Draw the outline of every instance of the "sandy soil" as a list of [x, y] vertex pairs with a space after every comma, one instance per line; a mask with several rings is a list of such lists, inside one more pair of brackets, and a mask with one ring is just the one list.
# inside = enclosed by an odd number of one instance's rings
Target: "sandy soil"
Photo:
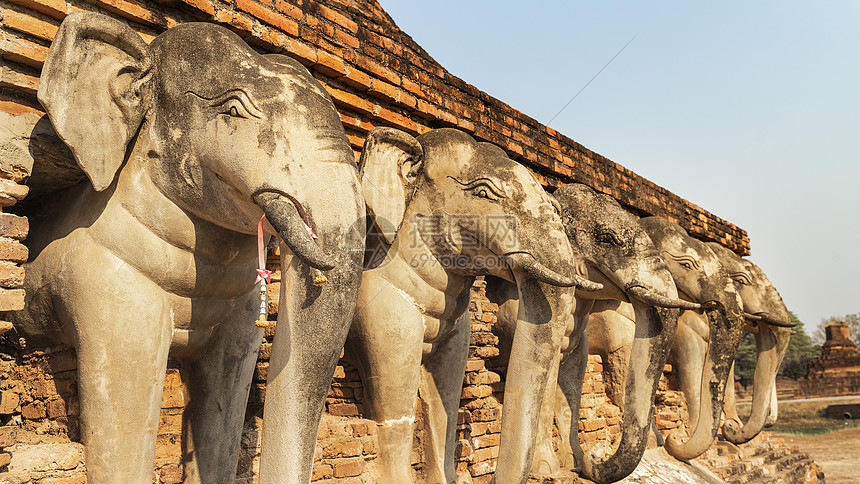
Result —
[[802, 451], [807, 452], [817, 464], [823, 468], [827, 484], [860, 484], [860, 427], [832, 432], [820, 435], [799, 435], [780, 433], [773, 434], [784, 439], [787, 443], [795, 445]]

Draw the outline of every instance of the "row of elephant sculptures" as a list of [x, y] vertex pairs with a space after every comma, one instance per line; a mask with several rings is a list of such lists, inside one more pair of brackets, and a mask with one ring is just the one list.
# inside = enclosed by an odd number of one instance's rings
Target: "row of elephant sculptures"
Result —
[[[323, 87], [297, 62], [283, 55], [259, 55], [232, 32], [210, 24], [187, 24], [170, 29], [148, 44], [124, 23], [91, 12], [69, 14], [58, 31], [43, 68], [38, 96], [60, 137], [68, 144], [88, 181], [31, 203], [30, 261], [26, 265], [27, 308], [14, 316], [17, 329], [33, 344], [71, 343], [75, 346], [88, 483], [145, 483], [151, 480], [163, 382], [168, 357], [179, 359], [188, 398], [183, 455], [186, 482], [225, 483], [233, 481], [246, 404], [262, 333], [253, 323], [259, 304], [254, 278], [259, 254], [256, 230], [263, 214], [265, 234], [280, 236], [283, 268], [277, 330], [272, 346], [262, 433], [260, 483], [309, 482], [323, 402], [343, 345], [363, 376], [370, 417], [378, 422], [379, 464], [383, 482], [412, 482], [413, 411], [418, 393], [427, 408], [427, 482], [456, 482], [454, 459], [456, 421], [468, 350], [470, 289], [476, 276], [487, 276], [488, 297], [500, 306], [497, 328], [509, 356], [496, 483], [525, 482], [532, 468], [541, 473], [572, 464], [597, 483], [617, 481], [631, 472], [641, 458], [652, 422], [654, 393], [671, 349], [691, 412], [691, 438], [669, 437], [666, 449], [685, 460], [704, 452], [716, 435], [733, 354], [745, 325], [756, 333], [759, 351], [752, 418], [740, 428], [732, 420], [723, 428], [727, 438], [740, 443], [758, 432], [767, 417], [775, 375], [790, 333], [787, 310], [761, 270], [722, 247], [692, 239], [679, 226], [657, 217], [636, 218], [607, 196], [575, 183], [548, 194], [526, 168], [508, 158], [503, 150], [455, 129], [436, 129], [416, 137], [391, 128], [375, 128], [368, 134], [357, 169], [338, 113]], [[619, 449], [606, 460], [582, 455], [576, 435], [579, 400], [588, 351], [601, 353], [614, 376], [608, 386], [624, 411]], [[553, 416], [567, 426], [560, 462], [549, 442]], [[314, 281], [321, 270], [329, 282]]]

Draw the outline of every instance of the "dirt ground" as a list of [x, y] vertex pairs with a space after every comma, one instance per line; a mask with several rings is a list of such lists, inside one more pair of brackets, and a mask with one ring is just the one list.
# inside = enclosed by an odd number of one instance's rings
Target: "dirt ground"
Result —
[[816, 435], [805, 435], [782, 433], [773, 433], [777, 437], [785, 439], [787, 443], [795, 445], [802, 451], [807, 452], [817, 464], [823, 468], [827, 484], [860, 484], [860, 428], [853, 428]]

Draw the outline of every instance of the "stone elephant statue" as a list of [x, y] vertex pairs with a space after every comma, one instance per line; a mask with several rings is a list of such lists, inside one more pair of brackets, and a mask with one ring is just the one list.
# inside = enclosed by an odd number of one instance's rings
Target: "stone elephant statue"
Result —
[[[597, 482], [615, 482], [633, 471], [644, 452], [656, 388], [668, 353], [678, 316], [678, 308], [696, 309], [699, 304], [679, 299], [671, 275], [648, 236], [637, 223], [637, 218], [625, 210], [610, 196], [597, 193], [585, 184], [570, 184], [559, 188], [553, 194], [561, 208], [562, 222], [575, 254], [581, 262], [579, 269], [588, 279], [602, 283], [603, 289], [595, 292], [575, 291], [576, 308], [568, 317], [557, 381], [551, 380], [549, 395], [544, 400], [538, 449], [532, 472], [538, 475], [553, 475], [561, 468], [581, 468], [586, 477]], [[624, 358], [624, 374], [631, 377], [627, 382], [633, 396], [625, 402], [622, 440], [616, 453], [605, 462], [584, 461], [578, 438], [578, 418], [591, 329], [584, 333], [591, 312], [605, 304], [613, 305], [625, 301], [638, 317], [639, 327], [633, 348], [634, 358]], [[500, 303], [497, 326], [502, 335], [512, 335], [512, 316], [516, 314], [516, 293], [507, 288], [491, 290], [488, 283], [488, 296]], [[552, 427], [553, 413], [559, 426], [561, 463], [556, 457], [552, 444]], [[626, 372], [627, 360], [635, 362], [642, 371]]]
[[747, 442], [760, 433], [763, 427], [772, 425], [776, 421], [777, 413], [776, 380], [779, 368], [786, 354], [791, 336], [794, 332], [789, 312], [776, 289], [761, 269], [749, 260], [744, 259], [722, 246], [710, 242], [706, 243], [716, 254], [734, 282], [736, 288], [741, 297], [748, 330], [755, 334], [757, 353], [752, 406], [748, 420], [744, 423], [738, 415], [735, 405], [733, 365], [724, 401], [724, 412], [727, 418], [722, 427], [722, 435], [732, 443], [739, 444]]
[[454, 458], [457, 416], [469, 345], [470, 327], [468, 310], [473, 279], [479, 275], [497, 276], [515, 284], [522, 304], [516, 319], [517, 331], [507, 376], [496, 482], [526, 482], [543, 390], [537, 382], [546, 382], [552, 356], [558, 352], [564, 320], [558, 316], [571, 313], [574, 297], [560, 295], [561, 287], [584, 286], [595, 290], [600, 286], [573, 275], [574, 259], [555, 204], [528, 169], [509, 159], [499, 147], [479, 142], [459, 130], [442, 128], [414, 137], [392, 128], [374, 128], [367, 137], [360, 161], [360, 175], [367, 207], [380, 236], [368, 239], [368, 251], [379, 256], [367, 264], [360, 289], [357, 313], [346, 346], [363, 379], [370, 417], [378, 423], [380, 482], [413, 482], [411, 459], [416, 395], [420, 393], [427, 418], [426, 482], [452, 482], [469, 479], [456, 475]]
[[[666, 441], [666, 451], [679, 460], [689, 460], [703, 453], [715, 439], [720, 423], [724, 393], [731, 366], [744, 325], [744, 315], [739, 294], [717, 256], [705, 243], [691, 237], [678, 225], [658, 217], [646, 217], [638, 221], [656, 246], [672, 275], [680, 297], [701, 304], [702, 310], [683, 310], [680, 316], [671, 355], [677, 368], [698, 364], [701, 385], [691, 400], [687, 401], [690, 417], [690, 438], [683, 443], [677, 433], [671, 434]], [[700, 353], [678, 351], [678, 342], [682, 339], [681, 328], [690, 326], [693, 321], [707, 323], [704, 327], [697, 323], [709, 343], [706, 350]], [[686, 385], [683, 375], [679, 374], [679, 386]], [[693, 363], [699, 356], [703, 356], [701, 362]]]
[[[100, 14], [72, 12], [59, 28], [44, 65], [38, 95], [60, 137], [68, 144], [88, 181], [32, 203], [31, 259], [26, 266], [27, 308], [16, 316], [17, 328], [35, 342], [63, 340], [77, 349], [82, 433], [89, 483], [151, 483], [162, 390], [168, 356], [179, 358], [189, 400], [185, 420], [185, 482], [226, 483], [234, 480], [245, 408], [262, 331], [253, 325], [261, 302], [255, 285], [258, 223], [265, 213], [265, 233], [282, 237], [283, 267], [280, 322], [271, 357], [260, 482], [305, 482], [309, 481], [319, 417], [357, 299], [365, 226], [355, 223], [365, 212], [352, 152], [333, 104], [323, 87], [296, 61], [281, 55], [259, 55], [229, 30], [209, 24], [184, 24], [159, 35], [149, 46], [127, 25]], [[314, 285], [315, 270], [327, 271], [328, 284]]]

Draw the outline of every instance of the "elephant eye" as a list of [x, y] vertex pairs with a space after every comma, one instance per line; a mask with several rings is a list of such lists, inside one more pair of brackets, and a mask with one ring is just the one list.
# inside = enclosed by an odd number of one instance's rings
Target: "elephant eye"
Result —
[[483, 198], [490, 200], [496, 200], [497, 198], [492, 195], [490, 190], [486, 187], [476, 187], [472, 192], [473, 195], [478, 197]]
[[242, 104], [239, 102], [234, 100], [228, 102], [223, 105], [220, 114], [224, 114], [236, 118], [248, 118], [249, 114]]
[[684, 269], [691, 270], [694, 268], [692, 263], [685, 261], [679, 263]]
[[618, 247], [620, 247], [624, 244], [615, 232], [607, 231], [602, 231], [597, 233], [596, 240], [599, 243], [611, 245]]
[[752, 280], [747, 274], [740, 272], [736, 273], [729, 274], [733, 281], [741, 285], [752, 285]]
[[497, 200], [501, 198], [506, 198], [503, 192], [488, 178], [479, 178], [469, 182], [463, 182], [451, 176], [448, 177], [463, 186], [462, 190], [469, 192], [474, 196], [491, 200]]

